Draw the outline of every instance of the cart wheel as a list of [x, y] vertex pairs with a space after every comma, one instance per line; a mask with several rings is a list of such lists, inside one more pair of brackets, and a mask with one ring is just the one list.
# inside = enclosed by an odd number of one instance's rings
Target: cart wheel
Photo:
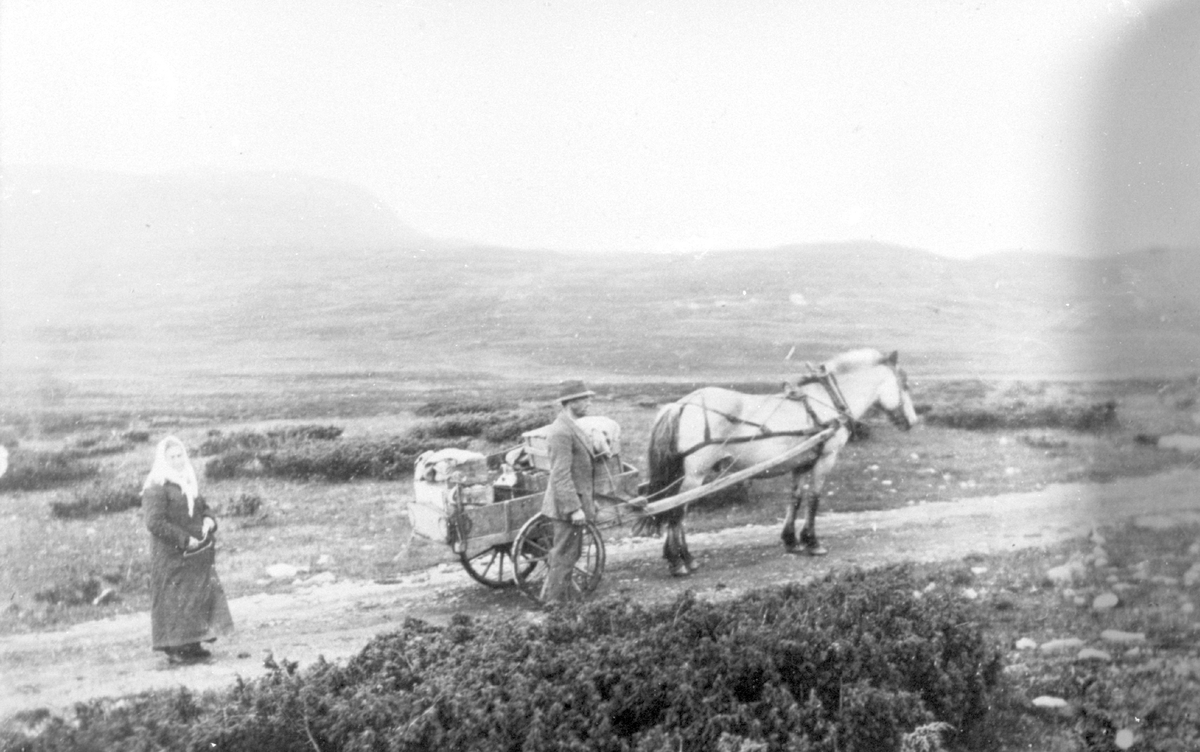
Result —
[[497, 589], [510, 588], [517, 584], [515, 565], [511, 556], [511, 544], [506, 543], [491, 547], [471, 556], [464, 552], [460, 554], [461, 564], [471, 577], [486, 586]]
[[[542, 590], [549, 568], [548, 558], [553, 542], [553, 520], [541, 513], [526, 522], [519, 531], [512, 545], [515, 578], [518, 586], [524, 593], [540, 603]], [[590, 523], [583, 528], [581, 554], [570, 577], [569, 586], [572, 599], [577, 599], [595, 590], [601, 580], [605, 562], [605, 548], [598, 529]]]

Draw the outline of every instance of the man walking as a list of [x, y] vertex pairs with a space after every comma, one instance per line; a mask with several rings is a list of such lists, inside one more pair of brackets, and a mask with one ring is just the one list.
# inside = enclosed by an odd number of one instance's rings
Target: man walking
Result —
[[586, 388], [581, 380], [563, 382], [558, 399], [563, 408], [546, 433], [550, 465], [550, 479], [544, 498], [542, 512], [553, 520], [553, 543], [549, 556], [549, 572], [542, 591], [542, 601], [546, 603], [562, 602], [576, 595], [571, 586], [571, 574], [581, 554], [583, 527], [595, 519], [592, 443], [575, 420], [586, 416], [594, 393]]

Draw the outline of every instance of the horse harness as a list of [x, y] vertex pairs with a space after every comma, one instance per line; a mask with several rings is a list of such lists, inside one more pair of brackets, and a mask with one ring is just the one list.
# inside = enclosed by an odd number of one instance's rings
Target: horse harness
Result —
[[[812, 367], [793, 383], [784, 382], [783, 396], [788, 400], [802, 403], [812, 422], [811, 428], [783, 431], [773, 431], [764, 424], [772, 415], [768, 415], [762, 424], [709, 407], [703, 402], [684, 402], [680, 405], [699, 407], [705, 415], [704, 440], [679, 453], [683, 458], [712, 444], [723, 445], [764, 440], [788, 436], [813, 436], [835, 423], [851, 427], [854, 422], [835, 375], [822, 366]], [[729, 437], [718, 441], [712, 438], [711, 429], [708, 419], [708, 414], [715, 414], [736, 425], [747, 425], [759, 429], [756, 435]], [[801, 387], [811, 383], [819, 383], [829, 396], [831, 405], [837, 412], [837, 416], [828, 421], [821, 421], [810, 402], [811, 396], [801, 391]]]

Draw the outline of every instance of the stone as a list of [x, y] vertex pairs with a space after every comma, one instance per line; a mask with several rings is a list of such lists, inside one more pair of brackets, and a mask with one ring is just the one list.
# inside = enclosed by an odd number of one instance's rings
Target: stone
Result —
[[115, 600], [117, 596], [116, 590], [112, 588], [104, 588], [93, 600], [92, 605], [97, 606], [106, 604]]
[[1054, 709], [1066, 708], [1069, 705], [1065, 699], [1057, 697], [1044, 695], [1036, 698], [1031, 703], [1036, 707]]
[[1144, 633], [1137, 633], [1121, 631], [1121, 630], [1110, 629], [1101, 632], [1101, 639], [1107, 642], [1126, 643], [1144, 642], [1146, 638]]
[[1149, 530], [1167, 530], [1176, 527], [1176, 521], [1170, 517], [1165, 515], [1145, 515], [1135, 519], [1133, 524], [1137, 527]]
[[1119, 602], [1118, 596], [1114, 593], [1110, 592], [1106, 592], [1096, 596], [1093, 600], [1092, 605], [1093, 610], [1098, 611], [1108, 611], [1117, 606]]
[[271, 577], [277, 579], [291, 578], [296, 576], [300, 572], [300, 568], [295, 566], [281, 563], [268, 566], [265, 571]]
[[1015, 642], [1015, 647], [1020, 650], [1026, 650], [1038, 647], [1038, 643], [1033, 639], [1026, 637], [1022, 637]]
[[1200, 451], [1200, 436], [1189, 435], [1185, 434], [1171, 434], [1173, 435], [1160, 436], [1156, 445], [1161, 449], [1171, 449], [1190, 452], [1195, 451]]
[[1114, 744], [1118, 749], [1125, 750], [1133, 746], [1135, 738], [1131, 729], [1124, 728], [1117, 731], [1114, 737]]
[[1112, 657], [1110, 653], [1102, 650], [1091, 648], [1084, 648], [1077, 655], [1077, 660], [1092, 660], [1111, 661]]
[[1084, 641], [1078, 638], [1062, 638], [1045, 642], [1040, 645], [1040, 650], [1047, 653], [1073, 649], [1083, 647]]
[[1084, 568], [1080, 562], [1076, 561], [1070, 561], [1065, 564], [1051, 568], [1046, 573], [1046, 577], [1052, 582], [1057, 585], [1066, 585], [1074, 582], [1076, 578], [1084, 573]]

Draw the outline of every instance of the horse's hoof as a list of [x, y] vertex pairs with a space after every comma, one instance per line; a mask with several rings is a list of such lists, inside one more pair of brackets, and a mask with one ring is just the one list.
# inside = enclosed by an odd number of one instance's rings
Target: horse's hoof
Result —
[[819, 544], [811, 544], [805, 546], [801, 553], [808, 556], [818, 557], [827, 555], [828, 551], [825, 547]]
[[670, 572], [672, 577], [688, 577], [692, 572], [686, 564], [680, 564], [671, 568]]

